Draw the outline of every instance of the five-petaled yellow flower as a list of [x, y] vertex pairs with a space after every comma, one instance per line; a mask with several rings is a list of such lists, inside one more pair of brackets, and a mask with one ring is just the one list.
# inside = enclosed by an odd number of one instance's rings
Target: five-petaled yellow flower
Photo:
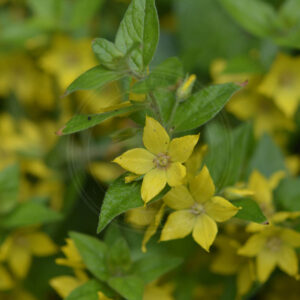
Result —
[[147, 117], [143, 135], [143, 142], [146, 149], [142, 148], [137, 148], [129, 150], [118, 157], [114, 161], [127, 170], [133, 173], [142, 175], [145, 174], [142, 185], [141, 191], [142, 199], [147, 203], [161, 191], [167, 184], [172, 187], [177, 186], [181, 184], [186, 174], [186, 169], [183, 163], [188, 159], [199, 139], [199, 135], [190, 135], [174, 139], [170, 141], [170, 137], [164, 128], [157, 121], [150, 117]]
[[257, 275], [259, 282], [265, 282], [277, 265], [278, 265], [281, 270], [291, 276], [298, 277], [298, 259], [294, 248], [300, 247], [300, 233], [288, 228], [281, 228], [272, 226], [250, 237], [244, 246], [238, 250], [238, 254], [256, 258]]
[[216, 222], [223, 222], [229, 219], [235, 215], [239, 209], [224, 198], [219, 196], [214, 196], [215, 192], [215, 187], [212, 179], [206, 166], [205, 165], [197, 176], [190, 180], [189, 185], [189, 189], [183, 185], [173, 188], [167, 193], [163, 199], [168, 206], [176, 210], [176, 211], [170, 214], [162, 231], [161, 237], [161, 241], [182, 238], [186, 236], [192, 232], [193, 237], [196, 242], [207, 251], [208, 251], [215, 239], [218, 230]]

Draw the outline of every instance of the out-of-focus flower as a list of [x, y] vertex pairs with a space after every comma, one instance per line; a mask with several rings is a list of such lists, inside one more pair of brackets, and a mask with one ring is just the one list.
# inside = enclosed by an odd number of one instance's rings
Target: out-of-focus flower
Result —
[[160, 285], [156, 282], [155, 282], [148, 284], [145, 288], [143, 298], [143, 300], [151, 300], [155, 299], [166, 300], [173, 300], [174, 298], [172, 294], [174, 287], [172, 284], [168, 283], [167, 283]]
[[250, 289], [252, 285], [255, 280], [255, 272], [254, 265], [252, 259], [238, 255], [237, 252], [241, 245], [235, 240], [221, 234], [216, 240], [216, 245], [218, 249], [217, 253], [212, 261], [211, 268], [212, 271], [218, 274], [225, 275], [237, 275], [236, 281], [237, 281], [237, 291], [239, 295], [243, 295], [247, 293]]
[[292, 117], [295, 113], [298, 107], [300, 99], [300, 89], [299, 85], [300, 79], [300, 57], [294, 57], [286, 55], [282, 53], [277, 56], [271, 68], [259, 86], [258, 91], [267, 96], [274, 99], [277, 105], [288, 117]]
[[143, 140], [144, 144], [147, 149], [137, 148], [129, 150], [118, 157], [114, 161], [127, 170], [136, 174], [145, 174], [143, 181], [141, 190], [142, 198], [146, 203], [156, 196], [163, 189], [167, 183], [171, 186], [181, 185], [186, 174], [186, 169], [182, 164], [188, 159], [199, 139], [199, 135], [190, 135], [179, 138], [176, 138], [171, 141], [169, 136], [164, 128], [157, 121], [150, 117], [147, 117], [144, 129]]
[[14, 232], [7, 237], [4, 241], [0, 248], [0, 252], [2, 253], [3, 260], [7, 262], [11, 270], [16, 276], [20, 278], [24, 278], [27, 274], [31, 265], [32, 256], [49, 256], [55, 254], [58, 250], [56, 245], [54, 243], [49, 237], [49, 236], [42, 232], [41, 231], [20, 229]]
[[294, 248], [300, 247], [300, 233], [288, 228], [281, 228], [272, 226], [250, 237], [245, 244], [238, 250], [238, 254], [250, 257], [256, 257], [257, 276], [259, 281], [263, 283], [268, 279], [270, 275], [277, 265], [282, 271], [293, 277], [298, 277], [298, 258]]
[[51, 74], [55, 75], [58, 79], [61, 88], [65, 90], [72, 81], [82, 73], [86, 71], [97, 64], [96, 60], [92, 53], [91, 48], [91, 39], [83, 39], [77, 40], [71, 39], [65, 36], [56, 36], [53, 41], [53, 44], [50, 50], [49, 50], [41, 57], [40, 62], [43, 69]]
[[[0, 291], [11, 289], [14, 285], [14, 282], [11, 276], [5, 267], [0, 264]], [[1, 257], [0, 260], [1, 262]], [[0, 298], [1, 300], [1, 295]]]
[[95, 178], [101, 182], [106, 183], [108, 183], [118, 178], [125, 171], [115, 164], [108, 162], [106, 162], [102, 161], [104, 162], [94, 162], [89, 165], [89, 170], [90, 172], [93, 176]]
[[161, 241], [182, 238], [186, 236], [192, 232], [194, 240], [203, 248], [208, 251], [215, 239], [218, 229], [216, 222], [223, 222], [230, 219], [232, 217], [238, 212], [239, 208], [234, 206], [227, 200], [219, 196], [214, 196], [215, 192], [215, 187], [212, 179], [206, 166], [205, 165], [199, 174], [189, 182], [189, 189], [185, 186], [182, 185], [171, 189], [163, 198], [164, 202], [170, 207], [176, 210], [176, 211], [170, 214], [162, 231], [161, 237]]

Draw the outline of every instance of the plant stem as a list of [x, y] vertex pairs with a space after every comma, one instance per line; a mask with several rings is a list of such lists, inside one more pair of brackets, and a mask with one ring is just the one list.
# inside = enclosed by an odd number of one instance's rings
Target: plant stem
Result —
[[171, 111], [169, 119], [167, 125], [167, 130], [170, 134], [170, 130], [173, 129], [169, 127], [172, 125], [172, 124], [176, 111], [180, 102], [180, 101], [179, 97], [176, 96], [175, 102], [172, 108], [172, 111]]

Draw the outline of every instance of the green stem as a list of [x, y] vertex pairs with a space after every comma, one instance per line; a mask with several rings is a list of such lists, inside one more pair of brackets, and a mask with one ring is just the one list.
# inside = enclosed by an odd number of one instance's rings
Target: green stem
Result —
[[155, 97], [152, 91], [148, 94], [149, 96], [151, 101], [150, 103], [151, 107], [155, 114], [158, 119], [158, 121], [162, 124], [163, 124], [163, 120], [160, 112], [159, 109], [156, 98]]
[[167, 130], [171, 136], [172, 127], [171, 129], [170, 126], [171, 126], [176, 112], [180, 102], [180, 99], [176, 96], [175, 102], [172, 108], [172, 111], [171, 111], [169, 119], [167, 125]]

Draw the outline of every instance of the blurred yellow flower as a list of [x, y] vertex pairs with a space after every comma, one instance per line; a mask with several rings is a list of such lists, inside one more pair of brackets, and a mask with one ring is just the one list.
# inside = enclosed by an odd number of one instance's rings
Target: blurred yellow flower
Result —
[[217, 236], [216, 243], [215, 243], [218, 249], [218, 251], [212, 261], [211, 268], [212, 272], [223, 275], [232, 275], [236, 274], [237, 289], [238, 295], [243, 295], [247, 293], [250, 289], [256, 277], [255, 272], [253, 261], [251, 259], [237, 254], [238, 249], [241, 245], [237, 241], [230, 238], [224, 235]]
[[[5, 267], [0, 264], [0, 291], [11, 289], [14, 285], [14, 283], [12, 278], [8, 271], [7, 271]], [[1, 300], [1, 295], [0, 298]]]
[[101, 182], [106, 183], [112, 182], [112, 181], [116, 179], [125, 171], [118, 166], [117, 165], [110, 162], [100, 161], [102, 162], [94, 162], [89, 165], [89, 171], [92, 175], [95, 178]]
[[239, 208], [234, 206], [227, 200], [219, 196], [214, 196], [215, 192], [215, 187], [212, 179], [206, 166], [204, 166], [199, 174], [189, 182], [189, 189], [185, 186], [182, 185], [171, 189], [163, 198], [164, 202], [170, 207], [176, 210], [176, 211], [170, 214], [162, 231], [161, 237], [161, 241], [182, 238], [186, 236], [192, 232], [194, 240], [203, 248], [209, 252], [210, 247], [214, 241], [218, 230], [216, 222], [223, 222], [231, 218], [238, 212]]
[[41, 57], [40, 62], [42, 68], [46, 71], [56, 76], [61, 87], [64, 91], [72, 81], [82, 73], [86, 71], [97, 64], [96, 60], [91, 50], [91, 40], [86, 38], [77, 40], [64, 36], [56, 36], [53, 41], [53, 44], [50, 50], [49, 50]]
[[199, 139], [199, 135], [190, 135], [179, 138], [176, 138], [171, 141], [169, 136], [164, 128], [157, 121], [150, 117], [147, 117], [143, 137], [143, 142], [146, 149], [141, 148], [137, 148], [129, 150], [114, 160], [117, 163], [125, 169], [133, 173], [142, 175], [145, 174], [142, 185], [141, 191], [142, 199], [147, 203], [158, 194], [164, 188], [167, 183], [171, 186], [176, 186], [181, 184], [186, 174], [186, 169], [182, 164], [188, 159]]
[[55, 254], [58, 250], [56, 245], [54, 243], [49, 237], [49, 236], [42, 232], [41, 231], [20, 229], [14, 232], [8, 236], [0, 247], [0, 251], [2, 254], [4, 261], [7, 261], [8, 265], [15, 276], [20, 278], [24, 278], [27, 274], [31, 265], [32, 256], [49, 256]]
[[300, 99], [300, 88], [299, 84], [300, 80], [300, 56], [294, 57], [282, 53], [277, 56], [271, 68], [259, 86], [258, 91], [267, 96], [274, 99], [277, 105], [288, 117], [292, 117], [295, 113], [298, 107]]
[[155, 282], [148, 284], [145, 288], [143, 298], [143, 300], [152, 300], [156, 299], [163, 300], [171, 300], [175, 299], [172, 295], [173, 289], [174, 291], [174, 287], [172, 284], [168, 283], [167, 283], [160, 285], [156, 282]]
[[298, 277], [298, 258], [294, 248], [300, 247], [300, 233], [288, 228], [281, 228], [272, 226], [250, 237], [245, 244], [238, 250], [238, 254], [250, 257], [256, 257], [257, 276], [259, 281], [263, 283], [268, 279], [270, 275], [277, 265], [281, 270], [291, 276]]

